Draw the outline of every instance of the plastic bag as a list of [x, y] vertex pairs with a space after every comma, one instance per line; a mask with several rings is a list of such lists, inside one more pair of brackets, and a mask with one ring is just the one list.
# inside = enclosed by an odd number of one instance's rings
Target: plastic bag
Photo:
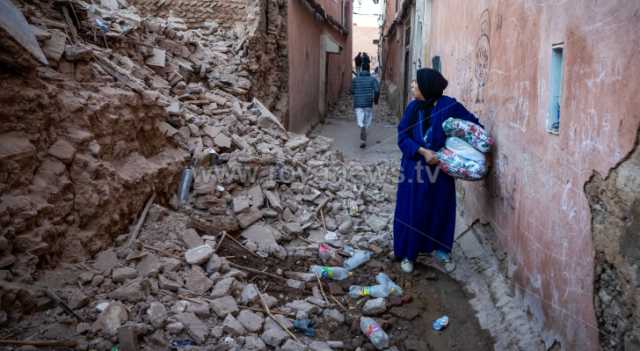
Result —
[[484, 155], [480, 154], [482, 160], [467, 159], [456, 152], [445, 147], [436, 153], [440, 162], [439, 167], [440, 169], [452, 177], [464, 180], [474, 181], [481, 180], [487, 173], [488, 169]]
[[445, 147], [455, 153], [459, 156], [468, 160], [474, 161], [478, 163], [486, 163], [486, 159], [484, 155], [462, 139], [455, 137], [446, 138]]
[[442, 123], [443, 131], [449, 137], [457, 137], [463, 140], [480, 152], [485, 153], [489, 151], [494, 142], [493, 138], [480, 126], [472, 122], [454, 118], [449, 118]]

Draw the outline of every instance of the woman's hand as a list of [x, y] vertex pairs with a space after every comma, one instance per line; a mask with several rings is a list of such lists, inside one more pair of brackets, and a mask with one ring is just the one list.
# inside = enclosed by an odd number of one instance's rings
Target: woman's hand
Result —
[[439, 163], [439, 161], [435, 152], [431, 150], [424, 148], [421, 147], [418, 151], [424, 158], [427, 163], [431, 165], [435, 165]]

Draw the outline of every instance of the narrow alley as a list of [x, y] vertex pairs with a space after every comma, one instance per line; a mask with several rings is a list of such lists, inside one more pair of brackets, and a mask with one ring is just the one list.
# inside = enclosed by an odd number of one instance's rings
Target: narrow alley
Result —
[[[637, 99], [640, 65], [631, 65], [640, 47], [640, 3], [634, 0], [538, 2], [523, 0], [283, 0], [0, 0], [0, 350], [183, 351], [329, 351], [333, 350], [440, 351], [560, 351], [640, 351], [640, 125]], [[472, 179], [454, 171], [443, 157], [455, 138], [480, 155], [484, 173]], [[404, 162], [447, 173], [424, 188], [404, 188]], [[401, 221], [410, 205], [417, 224], [429, 215], [452, 225], [426, 231]], [[471, 126], [473, 134], [461, 130], [443, 131], [451, 119]], [[420, 240], [407, 244], [403, 225], [418, 239], [440, 245], [425, 250]], [[447, 234], [454, 244], [443, 245], [435, 236]], [[403, 245], [418, 256], [397, 254]], [[364, 122], [372, 110], [372, 126], [360, 127]], [[472, 143], [484, 136], [486, 149]], [[431, 145], [441, 133], [442, 148]]]

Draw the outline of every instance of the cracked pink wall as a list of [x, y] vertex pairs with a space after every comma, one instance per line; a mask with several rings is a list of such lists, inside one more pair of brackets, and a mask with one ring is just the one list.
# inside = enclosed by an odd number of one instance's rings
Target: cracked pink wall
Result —
[[[516, 290], [522, 296], [537, 320], [543, 322], [549, 344], [557, 337], [565, 350], [598, 350], [598, 333], [593, 304], [593, 256], [590, 209], [583, 188], [594, 171], [606, 175], [633, 147], [640, 122], [640, 35], [640, 2], [633, 0], [620, 1], [570, 0], [566, 1], [520, 0], [445, 1], [433, 0], [431, 36], [425, 40], [430, 56], [441, 55], [443, 72], [450, 82], [446, 94], [455, 97], [476, 113], [497, 140], [492, 174], [482, 183], [465, 183], [465, 199], [459, 204], [464, 210], [464, 218], [470, 222], [478, 218], [490, 222], [498, 234], [497, 242], [509, 255], [510, 270]], [[564, 81], [559, 135], [548, 134], [545, 130], [549, 99], [549, 72], [552, 44], [564, 42]]]

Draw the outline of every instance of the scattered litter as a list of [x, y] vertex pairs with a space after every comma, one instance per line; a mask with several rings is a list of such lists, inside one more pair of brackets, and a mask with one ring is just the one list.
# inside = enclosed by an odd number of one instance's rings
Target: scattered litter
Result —
[[403, 295], [403, 289], [390, 279], [390, 278], [385, 272], [381, 272], [376, 275], [376, 280], [379, 284], [386, 285], [390, 288], [388, 293], [393, 294], [399, 296]]
[[105, 21], [100, 18], [96, 18], [95, 20], [96, 28], [100, 30], [102, 33], [106, 33], [109, 31], [109, 27], [108, 25]]
[[349, 271], [353, 270], [361, 265], [365, 263], [370, 259], [372, 255], [372, 251], [362, 250], [354, 250], [351, 257], [346, 260], [343, 265], [345, 269], [349, 270]]
[[293, 321], [293, 325], [296, 330], [301, 332], [305, 335], [309, 337], [314, 337], [316, 334], [314, 326], [314, 322], [308, 319], [299, 319], [301, 320], [297, 320]]
[[193, 169], [191, 165], [190, 165], [184, 169], [182, 173], [180, 183], [178, 195], [179, 202], [180, 206], [182, 206], [187, 203], [189, 197], [189, 193], [193, 182]]
[[433, 322], [432, 327], [434, 331], [441, 331], [447, 327], [449, 323], [449, 317], [445, 315], [437, 319]]
[[344, 268], [340, 267], [334, 267], [324, 266], [312, 265], [309, 272], [317, 274], [320, 277], [324, 279], [340, 280], [344, 280], [353, 274]]
[[388, 285], [384, 285], [380, 284], [381, 285], [367, 286], [369, 287], [353, 285], [349, 289], [349, 294], [352, 298], [367, 297], [385, 298], [389, 296], [391, 290]]
[[186, 339], [182, 340], [173, 340], [171, 343], [171, 349], [174, 350], [178, 350], [189, 347], [194, 346], [194, 345], [193, 341]]
[[312, 265], [310, 269], [309, 269], [311, 273], [315, 273], [321, 278], [325, 279], [342, 280], [349, 278], [353, 274], [345, 269], [341, 267], [336, 267], [322, 266]]
[[361, 317], [360, 322], [360, 326], [361, 330], [369, 339], [374, 346], [379, 350], [386, 349], [389, 345], [389, 337], [375, 320], [371, 318], [365, 317]]
[[103, 302], [96, 305], [96, 310], [100, 312], [102, 312], [107, 309], [108, 305], [109, 307], [109, 302]]
[[323, 263], [336, 262], [334, 261], [338, 259], [338, 251], [330, 246], [324, 243], [323, 243], [319, 245], [319, 250], [318, 248], [319, 256], [320, 258]]
[[325, 236], [324, 239], [326, 242], [330, 242], [337, 241], [339, 238], [339, 234], [335, 232], [331, 231], [328, 231]]

